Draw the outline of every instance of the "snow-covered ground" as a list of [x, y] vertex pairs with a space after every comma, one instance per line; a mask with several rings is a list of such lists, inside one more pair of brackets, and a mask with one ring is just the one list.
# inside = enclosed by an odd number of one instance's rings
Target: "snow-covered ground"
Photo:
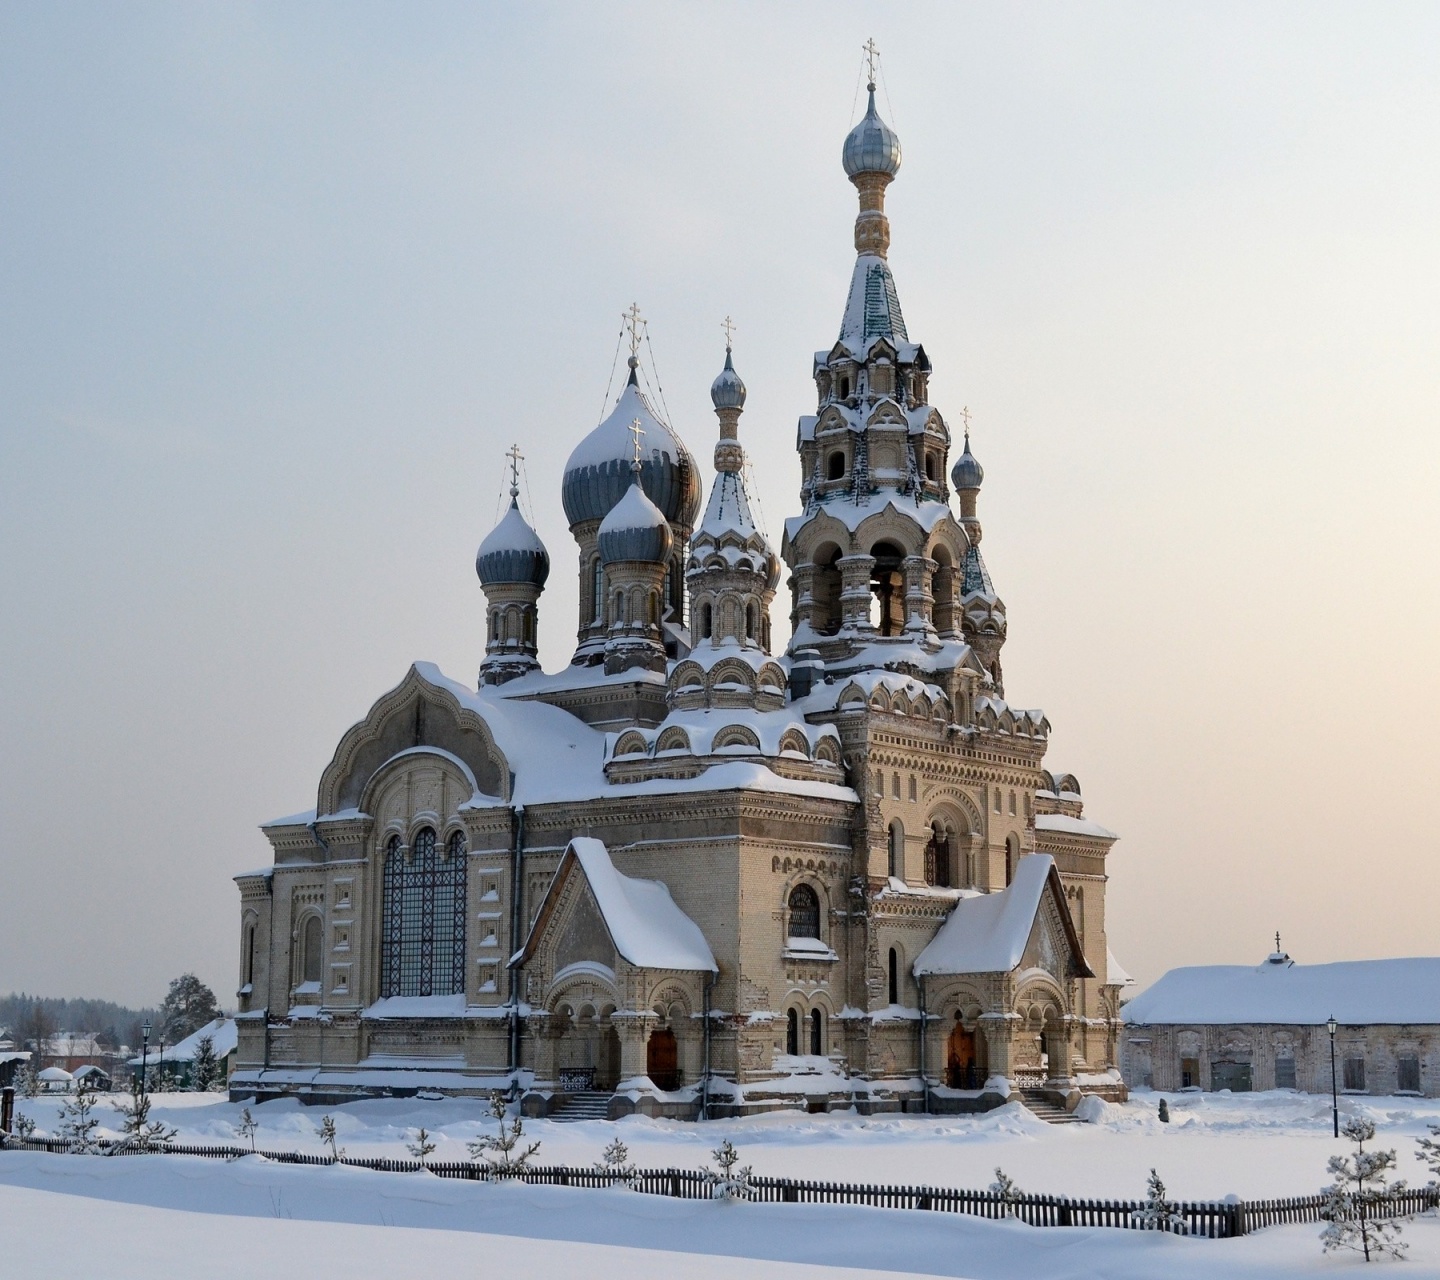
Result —
[[[26, 1275], [189, 1275], [200, 1257], [210, 1275], [391, 1276], [453, 1264], [473, 1270], [478, 1258], [540, 1276], [588, 1273], [709, 1277], [734, 1273], [733, 1257], [744, 1257], [746, 1276], [810, 1275], [794, 1265], [972, 1277], [1269, 1277], [1329, 1274], [1361, 1264], [1320, 1254], [1317, 1226], [1272, 1229], [1238, 1241], [1191, 1241], [1116, 1230], [1036, 1229], [957, 1216], [839, 1206], [711, 1205], [612, 1191], [468, 1184], [429, 1177], [174, 1157], [106, 1159], [11, 1152], [0, 1154], [0, 1256]], [[1014, 1106], [975, 1119], [778, 1115], [699, 1125], [632, 1119], [617, 1124], [526, 1122], [543, 1162], [590, 1165], [617, 1134], [641, 1165], [696, 1167], [728, 1136], [758, 1173], [825, 1179], [984, 1187], [999, 1164], [1028, 1191], [1138, 1198], [1153, 1165], [1177, 1198], [1274, 1197], [1311, 1193], [1323, 1184], [1325, 1159], [1340, 1148], [1330, 1135], [1329, 1100], [1285, 1094], [1169, 1095], [1172, 1124], [1154, 1118], [1159, 1095], [1141, 1095], [1090, 1124], [1048, 1127]], [[464, 1158], [464, 1143], [488, 1126], [480, 1101], [368, 1100], [329, 1110], [349, 1153], [403, 1156], [405, 1139], [421, 1124], [438, 1137], [437, 1158]], [[1370, 1098], [1342, 1103], [1373, 1118], [1382, 1144], [1398, 1148], [1401, 1175], [1422, 1183], [1430, 1176], [1414, 1159], [1414, 1138], [1440, 1122], [1440, 1100]], [[154, 1111], [189, 1141], [231, 1141], [239, 1105], [202, 1094], [157, 1096]], [[285, 1100], [254, 1107], [262, 1148], [322, 1150], [314, 1129], [324, 1111]], [[1440, 1223], [1432, 1214], [1405, 1227], [1412, 1249], [1406, 1275], [1440, 1277]], [[58, 1099], [20, 1102], [43, 1130], [53, 1130]]]

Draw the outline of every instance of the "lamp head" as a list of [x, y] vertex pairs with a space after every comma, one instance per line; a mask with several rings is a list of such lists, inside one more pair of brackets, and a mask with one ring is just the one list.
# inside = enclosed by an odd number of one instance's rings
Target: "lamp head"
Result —
[[1332, 1015], [1326, 1024], [1330, 1035], [1333, 1037], [1335, 1034], [1338, 1026], [1337, 1022]]
[[152, 1030], [152, 1025], [148, 1019], [142, 1024], [142, 1036], [147, 1042], [150, 1037]]

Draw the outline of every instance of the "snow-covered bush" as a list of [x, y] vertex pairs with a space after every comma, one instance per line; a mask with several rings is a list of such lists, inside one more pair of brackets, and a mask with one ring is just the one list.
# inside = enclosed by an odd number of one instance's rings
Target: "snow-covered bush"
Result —
[[36, 1124], [33, 1119], [17, 1112], [14, 1116], [12, 1122], [14, 1135], [22, 1139], [29, 1139], [34, 1136], [36, 1129]]
[[1015, 1217], [1015, 1208], [1024, 1199], [1024, 1194], [1014, 1181], [997, 1166], [995, 1170], [995, 1179], [989, 1187], [989, 1192], [997, 1197], [1004, 1207], [1005, 1216]]
[[101, 1150], [96, 1137], [99, 1121], [93, 1114], [96, 1099], [92, 1090], [82, 1086], [76, 1093], [66, 1098], [58, 1114], [57, 1137], [66, 1142], [68, 1151], [73, 1154], [99, 1154]]
[[317, 1134], [329, 1147], [332, 1160], [338, 1161], [344, 1158], [345, 1150], [337, 1146], [337, 1132], [333, 1116], [325, 1114], [317, 1128]]
[[38, 1053], [24, 1063], [16, 1077], [16, 1085], [21, 1096], [28, 1098], [34, 1098], [38, 1095], [40, 1090], [36, 1060]]
[[1170, 1123], [1170, 1117], [1168, 1104], [1166, 1099], [1161, 1098], [1159, 1102], [1158, 1111], [1158, 1118], [1160, 1123]]
[[1185, 1221], [1176, 1204], [1168, 1200], [1166, 1189], [1156, 1170], [1152, 1168], [1147, 1184], [1146, 1200], [1142, 1208], [1132, 1213], [1132, 1220], [1137, 1228], [1144, 1230], [1160, 1230], [1183, 1234], [1186, 1229]]
[[482, 1135], [466, 1145], [472, 1159], [485, 1160], [492, 1169], [516, 1171], [525, 1167], [541, 1145], [537, 1140], [523, 1150], [519, 1150], [523, 1137], [523, 1121], [518, 1114], [507, 1122], [507, 1102], [503, 1093], [495, 1092], [490, 1099], [490, 1115], [497, 1123], [497, 1135]]
[[1328, 1221], [1320, 1236], [1326, 1252], [1348, 1247], [1362, 1252], [1367, 1262], [1377, 1257], [1403, 1258], [1408, 1246], [1399, 1240], [1401, 1229], [1397, 1222], [1377, 1219], [1372, 1215], [1391, 1195], [1404, 1189], [1404, 1180], [1389, 1184], [1389, 1171], [1396, 1167], [1396, 1151], [1366, 1151], [1364, 1144], [1375, 1137], [1375, 1125], [1364, 1117], [1352, 1116], [1342, 1125], [1342, 1134], [1356, 1145], [1352, 1156], [1331, 1156], [1326, 1167], [1334, 1181], [1325, 1192], [1326, 1200], [1323, 1215]]
[[122, 1150], [148, 1152], [158, 1143], [172, 1141], [177, 1135], [177, 1131], [149, 1118], [151, 1103], [150, 1095], [142, 1091], [140, 1076], [132, 1076], [130, 1100], [116, 1105], [122, 1118], [121, 1131], [125, 1135], [122, 1145]]
[[235, 1132], [237, 1137], [243, 1140], [248, 1140], [252, 1153], [256, 1151], [255, 1136], [259, 1125], [247, 1105], [241, 1112], [235, 1125]]
[[717, 1165], [717, 1170], [706, 1169], [704, 1173], [712, 1192], [713, 1198], [727, 1202], [751, 1199], [753, 1195], [751, 1166], [736, 1167], [740, 1156], [728, 1138], [711, 1154]]
[[414, 1140], [407, 1143], [407, 1152], [424, 1166], [429, 1156], [435, 1152], [437, 1145], [432, 1139], [425, 1128], [421, 1127], [416, 1132]]

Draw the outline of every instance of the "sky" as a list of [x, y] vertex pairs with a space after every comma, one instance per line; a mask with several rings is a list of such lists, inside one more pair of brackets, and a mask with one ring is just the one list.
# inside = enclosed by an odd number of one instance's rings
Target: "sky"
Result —
[[623, 308], [640, 303], [671, 418], [709, 476], [716, 425], [708, 400], [729, 314], [749, 398], [740, 428], [771, 537], [799, 506], [795, 419], [814, 408], [811, 354], [834, 341], [853, 257], [854, 194], [840, 167], [841, 140], [859, 112], [860, 45], [873, 34], [884, 60], [880, 109], [902, 138], [904, 165], [888, 196], [893, 266], [909, 330], [934, 362], [930, 397], [955, 429], [967, 405], [981, 463], [985, 557], [1009, 615], [1006, 696], [1050, 717], [1049, 767], [1079, 776], [1089, 816], [1122, 834], [1109, 862], [1108, 940], [1142, 984], [1178, 964], [1259, 962], [1274, 940], [1302, 962], [1440, 951], [1440, 836], [1434, 819], [1440, 704], [1440, 8], [1406, 4], [242, 5], [0, 4], [0, 991], [152, 1001], [189, 969], [232, 1002], [238, 967], [238, 895], [230, 877], [271, 861], [259, 822], [308, 807], [340, 735], [419, 658], [470, 682], [484, 652], [474, 549], [499, 514], [506, 448], [526, 451], [525, 502], [554, 562], [540, 614], [541, 659], [554, 670], [572, 651], [578, 582], [558, 489], [565, 456], [603, 414]]

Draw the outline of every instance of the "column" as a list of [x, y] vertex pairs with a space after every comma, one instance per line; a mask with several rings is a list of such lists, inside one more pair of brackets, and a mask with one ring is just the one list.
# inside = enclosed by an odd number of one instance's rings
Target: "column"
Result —
[[903, 563], [905, 583], [905, 632], [928, 636], [933, 634], [933, 594], [931, 588], [931, 579], [937, 568], [937, 563], [922, 555], [907, 556]]
[[873, 633], [876, 629], [870, 617], [872, 596], [870, 579], [874, 564], [874, 558], [868, 555], [851, 555], [843, 557], [837, 562], [842, 574], [841, 606], [842, 610], [842, 628], [863, 633]]

